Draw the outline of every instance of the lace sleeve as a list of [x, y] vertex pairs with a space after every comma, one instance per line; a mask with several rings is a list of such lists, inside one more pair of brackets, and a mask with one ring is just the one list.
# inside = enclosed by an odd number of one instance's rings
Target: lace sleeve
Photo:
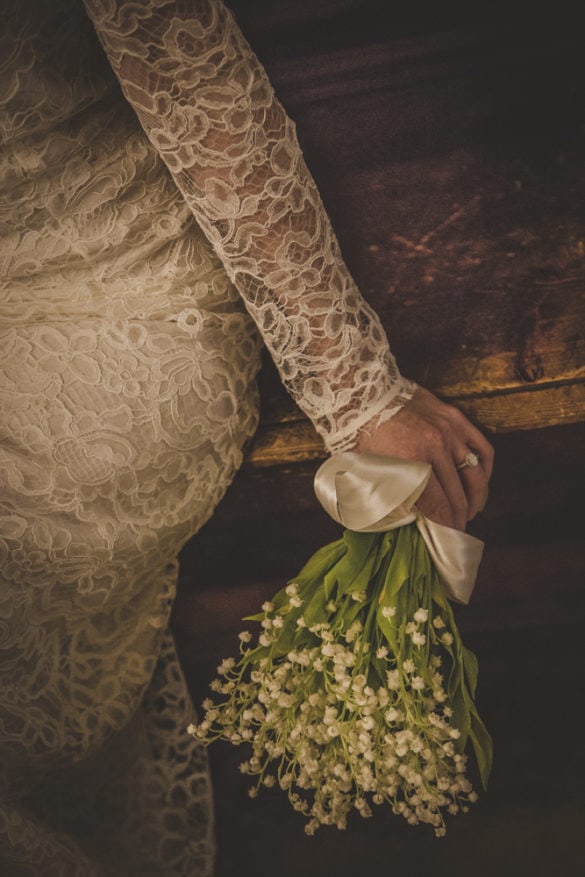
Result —
[[294, 126], [275, 97], [265, 72], [228, 11], [219, 0], [84, 0], [111, 64], [149, 139], [168, 167], [202, 229], [209, 238], [257, 324], [289, 392], [312, 421], [331, 451], [350, 447], [361, 427], [376, 416], [391, 417], [411, 395], [415, 386], [401, 378], [379, 320], [361, 296], [344, 263], [316, 187], [304, 163]]

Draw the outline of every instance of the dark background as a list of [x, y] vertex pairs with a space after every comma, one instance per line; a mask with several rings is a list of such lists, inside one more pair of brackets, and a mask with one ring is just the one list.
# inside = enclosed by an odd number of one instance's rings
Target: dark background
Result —
[[[580, 399], [584, 310], [584, 34], [575, 4], [557, 3], [534, 10], [531, 4], [392, 3], [379, 0], [318, 0], [314, 2], [235, 0], [230, 4], [292, 118], [349, 264], [363, 292], [381, 314], [403, 372], [432, 388], [469, 385], [471, 394], [502, 398], [500, 424], [491, 437], [497, 453], [489, 505], [470, 529], [486, 540], [486, 553], [471, 606], [456, 609], [461, 632], [480, 661], [479, 705], [495, 742], [495, 766], [489, 790], [469, 814], [450, 821], [446, 838], [438, 840], [424, 827], [411, 828], [382, 808], [369, 820], [354, 819], [346, 832], [323, 828], [311, 839], [280, 790], [267, 790], [252, 802], [237, 766], [246, 753], [220, 743], [211, 748], [218, 826], [218, 876], [343, 877], [397, 873], [484, 877], [512, 875], [580, 875], [584, 870], [583, 717], [585, 552], [583, 519], [585, 423], [572, 399]], [[313, 462], [260, 468], [248, 460], [211, 522], [185, 547], [174, 624], [184, 668], [196, 701], [201, 702], [219, 659], [235, 652], [240, 621], [293, 575], [315, 549], [340, 533], [312, 496]], [[268, 366], [263, 377], [264, 421], [295, 416]]]

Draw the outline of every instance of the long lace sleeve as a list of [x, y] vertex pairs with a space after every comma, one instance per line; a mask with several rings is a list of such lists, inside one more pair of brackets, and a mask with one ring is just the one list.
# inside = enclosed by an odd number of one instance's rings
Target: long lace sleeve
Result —
[[254, 319], [290, 393], [312, 421], [331, 451], [351, 446], [360, 428], [374, 417], [391, 417], [412, 394], [415, 386], [401, 377], [379, 320], [361, 296], [344, 263], [315, 184], [304, 163], [293, 124], [276, 99], [265, 73], [227, 9], [217, 0], [84, 0], [111, 64], [146, 133], [168, 167], [193, 214], [214, 247]]

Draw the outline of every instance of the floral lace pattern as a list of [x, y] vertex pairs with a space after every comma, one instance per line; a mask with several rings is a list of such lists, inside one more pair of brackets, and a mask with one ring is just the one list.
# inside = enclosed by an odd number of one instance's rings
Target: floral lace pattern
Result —
[[[160, 669], [169, 680], [153, 695], [154, 673], [175, 590], [177, 550], [209, 517], [241, 461], [241, 445], [256, 425], [255, 388], [252, 379], [239, 411], [231, 406], [235, 382], [244, 380], [244, 368], [235, 377], [216, 350], [217, 333], [212, 333], [213, 346], [173, 323], [139, 321], [113, 322], [91, 320], [33, 324], [6, 332], [1, 343], [0, 395], [4, 409], [0, 463], [3, 476], [0, 530], [0, 650], [0, 785], [22, 809], [0, 815], [0, 845], [9, 843], [9, 860], [22, 845], [32, 870], [15, 873], [85, 874], [115, 850], [117, 869], [103, 873], [163, 873], [172, 863], [176, 874], [205, 874], [211, 866], [209, 794], [204, 754], [187, 744], [185, 709], [174, 708], [188, 699], [174, 652], [169, 648]], [[153, 773], [147, 795], [135, 793], [142, 806], [120, 816], [120, 790]], [[99, 819], [92, 817], [96, 783], [79, 781], [79, 771], [86, 778], [94, 773], [105, 785]], [[149, 868], [136, 871], [126, 864], [133, 848], [151, 852]], [[108, 746], [121, 747], [139, 759], [119, 760], [114, 771], [108, 761]], [[31, 827], [33, 816], [56, 831], [45, 838]], [[190, 750], [193, 771], [176, 762], [181, 748]], [[64, 833], [79, 844], [82, 853], [55, 842]], [[165, 819], [180, 827], [173, 841], [163, 833]], [[125, 838], [131, 850], [118, 847], [111, 838]], [[206, 366], [214, 375], [212, 382], [201, 379]], [[164, 716], [142, 703], [146, 695]], [[99, 826], [103, 842], [99, 845], [91, 826]], [[140, 835], [145, 832], [151, 843], [146, 847]]]
[[412, 393], [413, 386], [400, 377], [377, 317], [363, 300], [344, 264], [315, 185], [305, 165], [293, 126], [275, 97], [264, 72], [223, 4], [211, 0], [155, 0], [142, 4], [111, 0], [84, 0], [109, 59], [150, 140], [171, 171], [173, 178], [244, 300], [272, 354], [285, 385], [322, 434], [330, 451], [352, 445], [359, 427], [383, 409], [391, 415]]
[[205, 757], [186, 732], [191, 710], [168, 629], [178, 551], [211, 515], [241, 462], [243, 444], [257, 426], [256, 376], [262, 335], [291, 391], [333, 449], [350, 445], [360, 427], [376, 415], [390, 416], [413, 390], [397, 371], [380, 326], [349, 277], [316, 190], [301, 158], [293, 127], [276, 101], [264, 73], [220, 2], [133, 2], [62, 0], [5, 0], [0, 11], [0, 826], [0, 865], [13, 875], [206, 874], [212, 869], [211, 806]]

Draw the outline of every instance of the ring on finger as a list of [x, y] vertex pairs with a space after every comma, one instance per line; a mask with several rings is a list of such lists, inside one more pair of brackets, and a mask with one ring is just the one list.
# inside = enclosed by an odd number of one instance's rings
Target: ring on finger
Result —
[[472, 452], [468, 452], [461, 463], [456, 465], [456, 469], [459, 470], [469, 467], [470, 468], [475, 468], [479, 465], [480, 461], [479, 456]]

